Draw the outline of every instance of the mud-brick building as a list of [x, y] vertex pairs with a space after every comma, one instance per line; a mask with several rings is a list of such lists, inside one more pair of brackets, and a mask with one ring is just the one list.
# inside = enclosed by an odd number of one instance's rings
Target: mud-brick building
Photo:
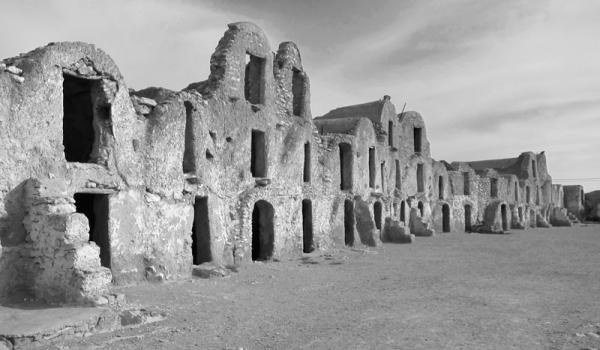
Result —
[[502, 231], [561, 220], [571, 224], [563, 206], [572, 206], [572, 193], [552, 184], [545, 167], [545, 155], [528, 153], [512, 160], [450, 163], [432, 160], [423, 117], [414, 111], [397, 114], [389, 96], [369, 103], [339, 108], [313, 120], [310, 105], [310, 82], [297, 45], [284, 41], [274, 51], [263, 31], [252, 23], [231, 23], [210, 59], [210, 76], [179, 91], [153, 87], [137, 91], [129, 89], [113, 59], [93, 45], [78, 42], [52, 43], [16, 57], [4, 59], [0, 64], [0, 300], [13, 296], [27, 296], [51, 302], [83, 303], [101, 302], [110, 285], [190, 277], [193, 266], [207, 262], [226, 265], [293, 257], [319, 249], [359, 245], [376, 246], [383, 241], [411, 242], [415, 235], [431, 236], [436, 232], [465, 231]]

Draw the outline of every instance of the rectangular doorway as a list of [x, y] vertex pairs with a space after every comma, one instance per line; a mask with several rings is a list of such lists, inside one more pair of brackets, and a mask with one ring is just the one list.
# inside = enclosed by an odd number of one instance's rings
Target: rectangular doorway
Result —
[[89, 223], [89, 240], [94, 242], [100, 247], [100, 255], [101, 265], [110, 269], [111, 265], [110, 240], [108, 223], [109, 219], [109, 194], [76, 193], [74, 196], [76, 209], [76, 212], [84, 214], [87, 218]]
[[192, 229], [192, 248], [193, 264], [198, 265], [203, 263], [212, 261], [210, 226], [208, 204], [208, 197], [198, 197], [195, 198], [194, 207], [194, 219]]

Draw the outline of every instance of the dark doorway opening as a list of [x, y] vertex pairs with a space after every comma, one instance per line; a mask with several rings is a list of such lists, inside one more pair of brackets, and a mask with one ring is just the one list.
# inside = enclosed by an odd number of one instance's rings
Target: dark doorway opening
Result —
[[401, 175], [400, 162], [399, 160], [395, 160], [395, 185], [396, 189], [400, 190], [401, 188]]
[[350, 144], [346, 143], [339, 143], [340, 155], [340, 162], [341, 190], [348, 190], [352, 189], [352, 175], [353, 161], [352, 152]]
[[310, 199], [304, 199], [302, 202], [303, 231], [303, 253], [309, 253], [314, 250], [313, 233], [312, 203]]
[[445, 232], [450, 232], [450, 209], [448, 204], [444, 204], [442, 207], [442, 231]]
[[443, 176], [439, 176], [438, 181], [438, 193], [439, 199], [443, 199], [444, 197], [444, 180]]
[[350, 247], [354, 245], [354, 229], [355, 225], [354, 208], [354, 204], [352, 200], [346, 199], [344, 203], [344, 218], [345, 240], [345, 245]]
[[530, 211], [530, 219], [529, 217], [530, 223], [530, 227], [534, 227], [533, 228], [537, 227], [537, 222], [536, 213], [533, 209], [531, 210]]
[[256, 56], [250, 54], [246, 54], [246, 62], [244, 82], [244, 91], [245, 99], [252, 104], [264, 104], [265, 79], [265, 71], [266, 59]]
[[414, 130], [413, 137], [414, 135], [414, 152], [417, 153], [421, 152], [422, 150], [422, 128], [418, 128], [416, 127], [412, 130]]
[[107, 194], [76, 193], [74, 196], [76, 209], [76, 212], [84, 214], [87, 218], [89, 223], [89, 240], [94, 242], [100, 247], [100, 255], [101, 265], [108, 268], [111, 268], [110, 242], [108, 221], [109, 223], [109, 199]]
[[465, 232], [471, 232], [472, 228], [472, 213], [472, 209], [470, 205], [465, 205], [464, 209], [464, 213], [465, 217], [464, 216], [465, 226]]
[[65, 156], [67, 162], [89, 162], [91, 157], [92, 152], [95, 139], [95, 133], [93, 124], [94, 118], [94, 110], [92, 98], [92, 86], [94, 81], [87, 79], [78, 78], [67, 74], [63, 74], [63, 141]]
[[292, 86], [292, 93], [293, 97], [292, 101], [293, 107], [293, 115], [299, 116], [303, 116], [304, 104], [305, 95], [304, 84], [304, 78], [301, 71], [293, 67]]
[[212, 261], [210, 227], [208, 201], [208, 197], [196, 197], [194, 204], [194, 217], [192, 229], [192, 246], [193, 264], [198, 265], [203, 263]]
[[196, 173], [194, 144], [195, 144], [194, 130], [193, 125], [194, 125], [193, 114], [193, 106], [191, 102], [185, 100], [184, 104], [186, 112], [185, 133], [184, 154], [182, 167], [184, 173]]
[[311, 181], [311, 144], [307, 141], [304, 146], [304, 160], [303, 177], [303, 181], [307, 183]]
[[504, 231], [508, 231], [508, 215], [507, 208], [506, 204], [502, 204], [501, 207], [501, 211], [502, 229]]
[[400, 220], [401, 222], [405, 222], [405, 217], [406, 205], [405, 201], [401, 201], [400, 210]]
[[252, 130], [251, 139], [251, 172], [253, 177], [267, 177], [267, 161], [265, 133], [259, 130]]
[[418, 209], [421, 217], [424, 217], [424, 205], [420, 200], [418, 203]]
[[375, 174], [375, 149], [376, 148], [373, 147], [369, 148], [369, 187], [371, 188], [375, 188], [375, 183], [376, 179]]
[[424, 190], [424, 167], [422, 163], [418, 163], [420, 164], [417, 164], [417, 191], [419, 192], [423, 192]]
[[382, 229], [382, 206], [381, 202], [378, 201], [374, 203], [374, 219], [376, 228], [380, 230]]
[[272, 258], [274, 247], [274, 208], [268, 201], [260, 200], [255, 203], [252, 215], [252, 260], [268, 260]]

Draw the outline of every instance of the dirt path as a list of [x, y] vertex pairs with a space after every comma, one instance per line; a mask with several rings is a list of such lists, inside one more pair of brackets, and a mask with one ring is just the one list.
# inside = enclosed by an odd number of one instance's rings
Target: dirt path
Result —
[[50, 349], [85, 348], [114, 349], [468, 349], [571, 349], [600, 348], [600, 224], [566, 229], [559, 228], [517, 231], [510, 235], [489, 235], [454, 233], [419, 239], [412, 245], [385, 244], [383, 248], [370, 251], [341, 250], [327, 255], [314, 255], [291, 261], [248, 264], [228, 278], [207, 280], [194, 278], [187, 281], [122, 288], [131, 302], [155, 306], [167, 312], [168, 320], [138, 328], [54, 344]]

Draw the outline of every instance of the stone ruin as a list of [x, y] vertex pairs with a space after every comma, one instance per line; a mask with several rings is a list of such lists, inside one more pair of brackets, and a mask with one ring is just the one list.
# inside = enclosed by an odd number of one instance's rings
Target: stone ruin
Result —
[[545, 153], [524, 152], [515, 158], [472, 162], [449, 162], [432, 160], [424, 120], [418, 112], [397, 112], [389, 96], [373, 102], [338, 108], [313, 120], [310, 107], [310, 84], [296, 44], [284, 41], [274, 53], [263, 31], [252, 23], [231, 23], [210, 59], [210, 76], [177, 92], [153, 87], [137, 91], [128, 89], [115, 63], [106, 53], [89, 44], [78, 42], [52, 43], [17, 57], [4, 59], [0, 66], [0, 299], [19, 293], [52, 303], [92, 303], [106, 293], [109, 286], [140, 282], [168, 280], [190, 276], [193, 266], [209, 262], [220, 266], [294, 257], [316, 250], [324, 251], [344, 246], [379, 246], [381, 241], [410, 242], [416, 237], [445, 232], [479, 232], [502, 233], [515, 229], [571, 224], [583, 214], [583, 193], [580, 187], [554, 185], [547, 171]]

